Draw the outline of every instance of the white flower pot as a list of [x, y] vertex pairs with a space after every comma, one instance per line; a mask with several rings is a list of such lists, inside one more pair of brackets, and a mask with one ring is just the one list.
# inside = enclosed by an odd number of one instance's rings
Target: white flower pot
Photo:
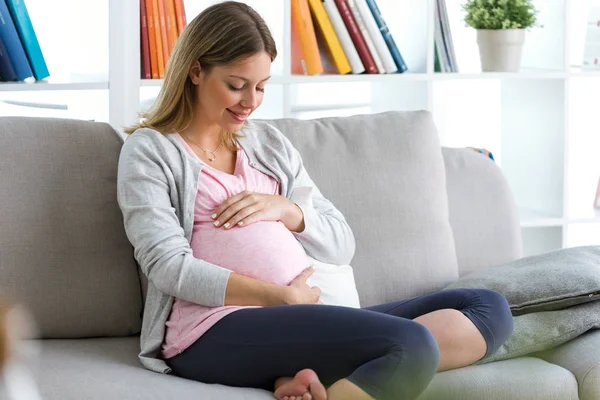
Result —
[[525, 29], [500, 29], [498, 30], [477, 30], [477, 42], [479, 47], [482, 70], [486, 72], [515, 72], [519, 71], [521, 60], [522, 51], [525, 39]]

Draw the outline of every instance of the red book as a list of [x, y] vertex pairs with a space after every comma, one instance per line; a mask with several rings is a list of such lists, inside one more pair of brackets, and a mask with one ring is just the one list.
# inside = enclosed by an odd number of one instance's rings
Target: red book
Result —
[[140, 0], [140, 15], [141, 21], [140, 25], [141, 31], [141, 46], [142, 68], [142, 75], [141, 75], [143, 79], [152, 79], [149, 42], [147, 21], [146, 8], [145, 0]]
[[366, 70], [366, 73], [373, 74], [378, 74], [378, 69], [361, 32], [347, 3], [347, 0], [334, 0], [336, 5], [347, 28], [353, 43]]

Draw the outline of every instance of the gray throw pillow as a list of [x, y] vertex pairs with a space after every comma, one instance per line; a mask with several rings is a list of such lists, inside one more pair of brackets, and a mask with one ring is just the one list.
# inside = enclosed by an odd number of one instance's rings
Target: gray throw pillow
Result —
[[523, 258], [515, 261], [473, 272], [462, 277], [457, 281], [449, 285], [444, 289], [459, 288], [483, 288], [497, 291], [506, 297], [513, 315], [517, 316], [534, 312], [559, 310], [576, 305], [600, 299], [600, 246], [584, 246], [557, 250], [538, 255]]

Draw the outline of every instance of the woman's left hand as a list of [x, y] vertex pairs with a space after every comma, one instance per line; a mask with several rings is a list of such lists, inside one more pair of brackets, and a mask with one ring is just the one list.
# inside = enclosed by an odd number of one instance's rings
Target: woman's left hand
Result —
[[303, 214], [300, 208], [294, 203], [284, 196], [278, 195], [273, 195], [244, 191], [226, 200], [217, 208], [212, 216], [215, 221], [215, 226], [227, 229], [236, 226], [245, 226], [260, 221], [282, 221], [288, 229], [297, 231], [301, 226], [303, 230]]

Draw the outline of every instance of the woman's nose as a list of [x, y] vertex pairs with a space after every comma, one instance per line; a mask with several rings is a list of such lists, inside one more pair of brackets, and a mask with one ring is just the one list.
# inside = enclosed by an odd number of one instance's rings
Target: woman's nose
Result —
[[253, 109], [257, 107], [258, 103], [258, 96], [256, 92], [254, 91], [248, 91], [246, 95], [244, 97], [241, 102], [242, 107]]

